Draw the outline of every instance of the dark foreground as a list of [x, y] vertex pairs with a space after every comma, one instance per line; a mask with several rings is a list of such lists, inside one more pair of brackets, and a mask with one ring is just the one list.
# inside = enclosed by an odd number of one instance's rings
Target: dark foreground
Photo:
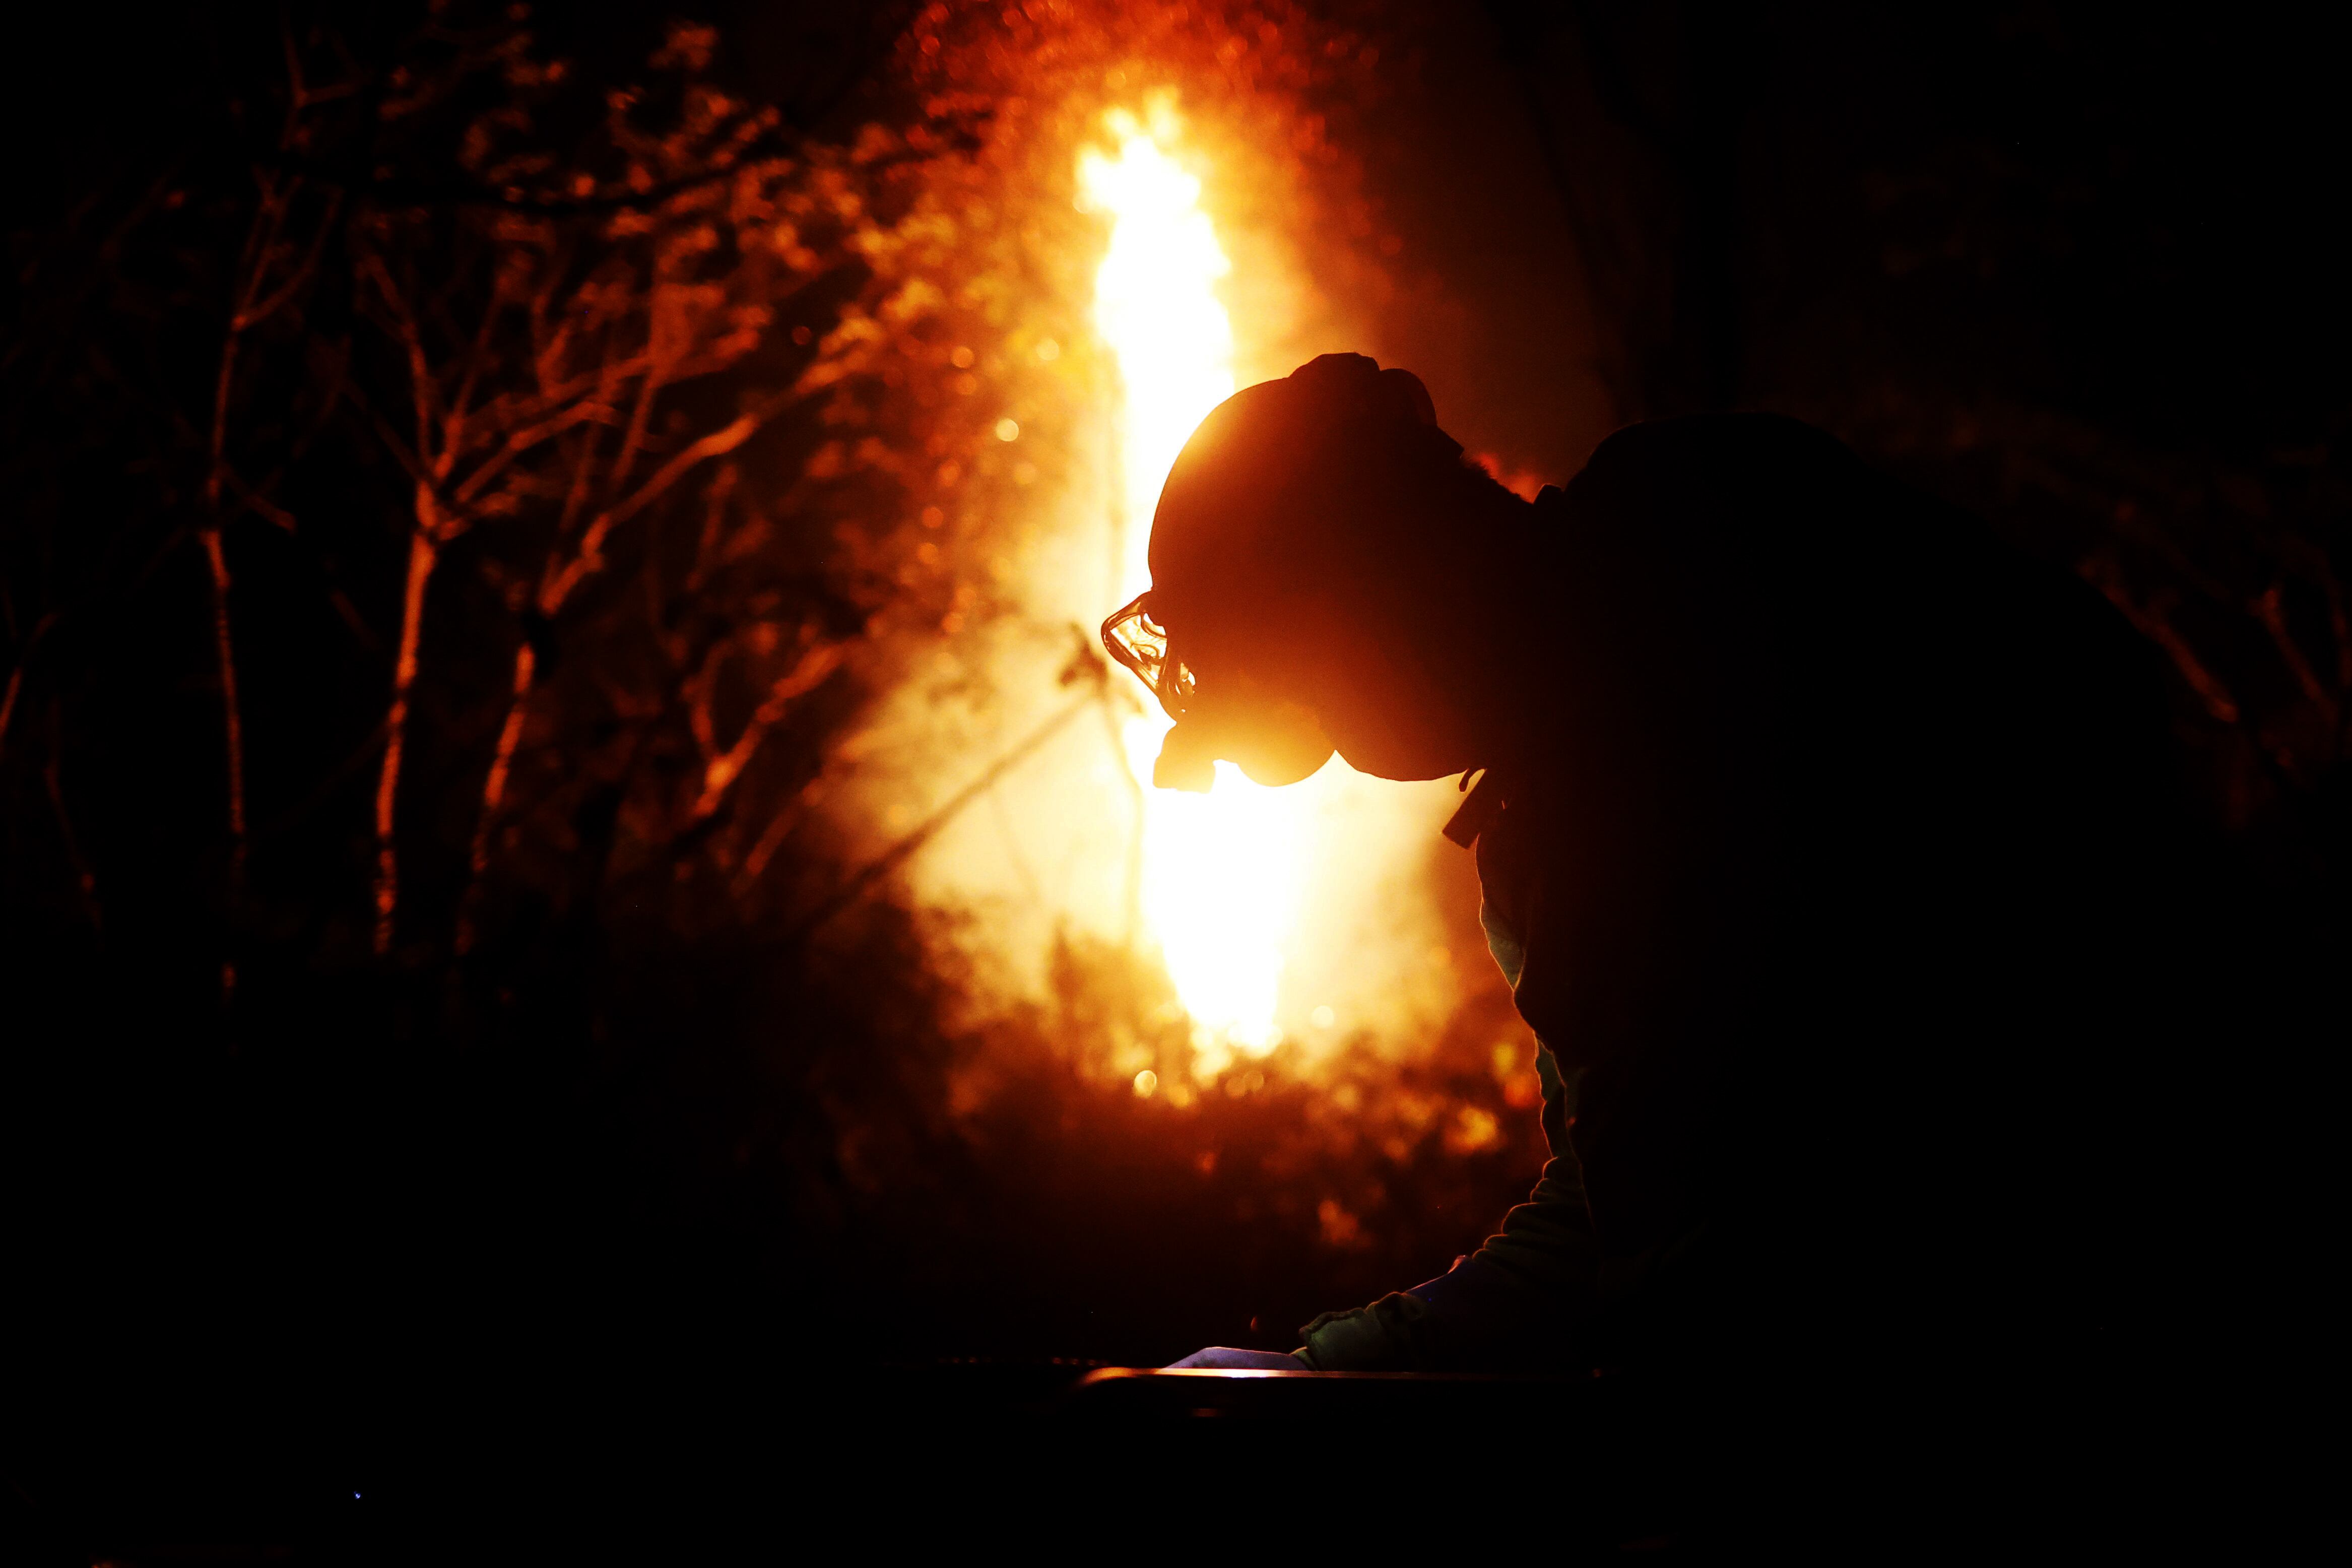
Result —
[[[2255, 1429], [2215, 1403], [2214, 1382], [2169, 1374], [2137, 1392], [1886, 1386], [1824, 1401], [1822, 1380], [1795, 1368], [1729, 1399], [1619, 1374], [1561, 1378], [1151, 1371], [1072, 1363], [954, 1363], [825, 1373], [723, 1390], [577, 1387], [313, 1424], [235, 1413], [163, 1419], [126, 1409], [16, 1439], [6, 1462], [6, 1560], [29, 1564], [622, 1560], [698, 1561], [719, 1541], [763, 1556], [826, 1546], [879, 1552], [933, 1541], [1081, 1550], [1111, 1557], [1172, 1538], [1273, 1542], [1382, 1553], [1426, 1538], [1474, 1555], [1705, 1558], [1762, 1546], [1906, 1552], [1965, 1542], [2003, 1549], [2061, 1541], [2109, 1548], [2143, 1539], [2254, 1545], [2283, 1521], [2244, 1489], [2250, 1455], [2224, 1463], [2217, 1436]], [[2256, 1479], [2283, 1500], [2301, 1490], [2290, 1466]]]

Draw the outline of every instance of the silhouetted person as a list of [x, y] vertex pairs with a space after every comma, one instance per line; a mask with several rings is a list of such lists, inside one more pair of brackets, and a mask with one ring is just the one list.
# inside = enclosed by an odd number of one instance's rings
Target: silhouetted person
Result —
[[1523, 501], [1462, 458], [1415, 377], [1341, 353], [1237, 394], [1205, 418], [1172, 468], [1152, 526], [1150, 592], [1106, 624], [1106, 641], [1176, 716], [1156, 782], [1202, 789], [1220, 757], [1270, 785], [1304, 779], [1336, 750], [1360, 771], [1405, 781], [1483, 770], [1448, 835], [1476, 848], [1488, 942], [1537, 1037], [1551, 1158], [1528, 1201], [1447, 1276], [1309, 1325], [1295, 1359], [1211, 1350], [1188, 1363], [1359, 1369], [1803, 1369], [1796, 1378], [1968, 1379], [1982, 1370], [2055, 1376], [2147, 1344], [2194, 1246], [2191, 1160], [2161, 1123], [2169, 1048], [2161, 984], [2179, 856], [2165, 707], [2152, 652], [2094, 592], [2003, 548], [1981, 524], [1876, 475], [1827, 434], [1779, 416], [1715, 415], [1632, 426], [1607, 439], [1571, 484]]

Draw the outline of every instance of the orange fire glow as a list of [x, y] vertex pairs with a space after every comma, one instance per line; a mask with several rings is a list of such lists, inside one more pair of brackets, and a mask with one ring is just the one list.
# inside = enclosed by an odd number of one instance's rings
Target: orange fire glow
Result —
[[[1023, 228], [1041, 241], [1034, 275], [1067, 280], [1005, 321], [1002, 353], [1034, 380], [996, 411], [1009, 423], [974, 462], [984, 469], [1007, 435], [1060, 483], [1016, 489], [995, 523], [993, 573], [1008, 607], [912, 673], [877, 719], [869, 743], [875, 837], [886, 845], [982, 773], [988, 787], [949, 820], [908, 868], [919, 899], [955, 914], [982, 1010], [1064, 998], [1054, 965], [1066, 938], [1087, 952], [1125, 946], [1165, 970], [1174, 1001], [1142, 1013], [1071, 1032], [1067, 1047], [1087, 1072], [1180, 1111], [1210, 1089], [1240, 1096], [1278, 1080], [1330, 1088], [1426, 1057], [1465, 996], [1430, 868], [1437, 827], [1456, 802], [1450, 781], [1405, 785], [1364, 777], [1336, 760], [1303, 784], [1265, 790], [1223, 763], [1208, 795], [1157, 791], [1148, 781], [1169, 721], [1121, 672], [1096, 697], [1073, 689], [1072, 640], [1087, 647], [1104, 612], [1149, 587], [1149, 530], [1167, 470], [1200, 420], [1239, 384], [1282, 374], [1319, 352], [1361, 345], [1360, 331], [1315, 283], [1280, 193], [1293, 178], [1252, 138], [1207, 110], [1178, 115], [1174, 94], [1071, 114], [1021, 187], [1034, 193], [1049, 165], [1074, 175], [1077, 223], [1043, 213]], [[1052, 731], [1033, 752], [1019, 738]]]
[[[1233, 327], [1215, 289], [1231, 268], [1200, 201], [1201, 184], [1163, 146], [1174, 128], [1164, 110], [1153, 126], [1122, 111], [1108, 120], [1117, 153], [1086, 150], [1079, 163], [1080, 186], [1089, 205], [1111, 218], [1110, 241], [1096, 279], [1096, 323], [1118, 364], [1123, 391], [1118, 446], [1125, 518], [1120, 599], [1149, 587], [1149, 522], [1172, 460], [1203, 415], [1235, 390]], [[1212, 1078], [1238, 1052], [1262, 1057], [1282, 1040], [1276, 1018], [1286, 947], [1299, 914], [1309, 802], [1302, 791], [1261, 788], [1220, 762], [1214, 789], [1206, 796], [1146, 789], [1142, 907], [1182, 1003], [1195, 1023], [1196, 1073]], [[1123, 736], [1129, 766], [1146, 786], [1169, 720], [1154, 710], [1127, 721]]]

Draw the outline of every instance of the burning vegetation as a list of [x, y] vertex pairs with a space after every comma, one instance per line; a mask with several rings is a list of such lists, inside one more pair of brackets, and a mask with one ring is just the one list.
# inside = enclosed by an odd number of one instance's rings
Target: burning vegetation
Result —
[[[1269, 792], [1225, 769], [1206, 796], [1149, 788], [1164, 718], [1098, 654], [1092, 627], [1149, 582], [1143, 550], [1161, 476], [1198, 417], [1233, 389], [1377, 337], [1416, 284], [1366, 167], [1421, 16], [1411, 7], [1055, 0], [875, 11], [787, 102], [730, 73], [730, 34], [678, 23], [591, 37], [522, 8], [449, 2], [388, 22], [309, 12], [217, 38], [218, 76], [65, 171], [73, 189], [17, 231], [0, 390], [7, 674], [0, 696], [1, 895], [26, 1106], [73, 1108], [28, 1147], [115, 1219], [118, 1248], [335, 1318], [346, 1295], [410, 1326], [414, 1361], [463, 1335], [595, 1339], [646, 1312], [684, 1339], [703, 1300], [744, 1317], [729, 1345], [847, 1334], [859, 1352], [1169, 1356], [1211, 1340], [1286, 1348], [1307, 1317], [1436, 1273], [1496, 1219], [1541, 1163], [1530, 1042], [1480, 943], [1473, 866], [1438, 838], [1452, 785], [1376, 785], [1333, 763], [1307, 784]], [[2352, 647], [2341, 585], [2341, 419], [2234, 467], [2168, 460], [2084, 417], [1884, 378], [1769, 377], [1765, 328], [1748, 363], [1764, 393], [1898, 465], [1948, 460], [1968, 500], [2014, 500], [2170, 657], [2214, 798], [2307, 889], [2334, 886]], [[1578, 240], [1615, 415], [1673, 410], [1664, 353], [1685, 258], [1628, 248], [1658, 196], [1639, 157], [1612, 183], [1597, 153]], [[1577, 123], [1533, 91], [1530, 114], [1556, 158]]]
[[[619, 1131], [527, 1243], [512, 1288], [633, 1267], [608, 1226], [749, 1215], [749, 1264], [785, 1280], [820, 1258], [860, 1258], [850, 1300], [903, 1321], [922, 1278], [981, 1295], [1010, 1270], [1042, 1271], [1066, 1303], [1023, 1324], [923, 1321], [917, 1343], [1085, 1352], [1157, 1335], [1281, 1338], [1318, 1306], [1443, 1264], [1532, 1163], [1530, 1047], [1476, 953], [1470, 868], [1433, 858], [1444, 786], [1382, 795], [1349, 776], [1277, 795], [1227, 777], [1205, 798], [1146, 789], [1163, 719], [1117, 681], [1083, 630], [1138, 588], [1158, 481], [1199, 416], [1235, 387], [1346, 340], [1349, 290], [1377, 274], [1361, 200], [1328, 125], [1373, 94], [1374, 43], [1302, 11], [1059, 5], [926, 11], [891, 44], [874, 111], [821, 133], [718, 83], [711, 30], [675, 24], [635, 68], [595, 80], [515, 9], [435, 7], [410, 30], [366, 37], [322, 21], [247, 39], [241, 96], [216, 142], [120, 177], [31, 254], [10, 395], [13, 447], [33, 462], [10, 542], [10, 611], [21, 631], [0, 737], [46, 827], [10, 864], [34, 943], [89, 977], [144, 964], [150, 986], [98, 1026], [118, 1048], [178, 1075], [226, 1052], [387, 1089], [300, 1110], [311, 1133], [349, 1140], [363, 1209], [431, 1207], [547, 1156], [528, 1106], [584, 1101]], [[441, 1171], [407, 1165], [392, 1129], [478, 1071], [486, 1136]], [[1082, 1235], [1189, 1261], [1205, 1293], [1175, 1325], [1138, 1258], [1068, 1254]], [[199, 1116], [257, 1134], [272, 1100], [213, 1086]], [[308, 1199], [237, 1192], [292, 1225]]]

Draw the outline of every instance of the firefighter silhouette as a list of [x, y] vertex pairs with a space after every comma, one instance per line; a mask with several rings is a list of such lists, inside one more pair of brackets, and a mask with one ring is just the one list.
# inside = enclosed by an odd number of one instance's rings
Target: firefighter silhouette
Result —
[[1361, 1370], [1758, 1366], [1790, 1358], [2062, 1358], [2128, 1338], [2148, 1281], [2140, 1086], [2168, 1048], [2162, 979], [2179, 819], [2160, 679], [2149, 648], [2090, 589], [2007, 548], [1981, 523], [1878, 474], [1823, 431], [1769, 414], [1701, 416], [1630, 426], [1604, 440], [1572, 482], [1525, 501], [1463, 458], [1417, 377], [1335, 353], [1234, 395], [1205, 417], [1171, 468], [1151, 528], [1151, 589], [1104, 624], [1105, 644], [1175, 719], [1154, 772], [1162, 787], [1206, 789], [1220, 758], [1266, 785], [1305, 779], [1331, 755], [1390, 780], [1463, 776], [1467, 797], [1446, 834], [1476, 853], [1488, 942], [1537, 1037], [1550, 1158], [1528, 1200], [1445, 1276], [1312, 1322], [1290, 1356], [1214, 1348], [1179, 1364]]

